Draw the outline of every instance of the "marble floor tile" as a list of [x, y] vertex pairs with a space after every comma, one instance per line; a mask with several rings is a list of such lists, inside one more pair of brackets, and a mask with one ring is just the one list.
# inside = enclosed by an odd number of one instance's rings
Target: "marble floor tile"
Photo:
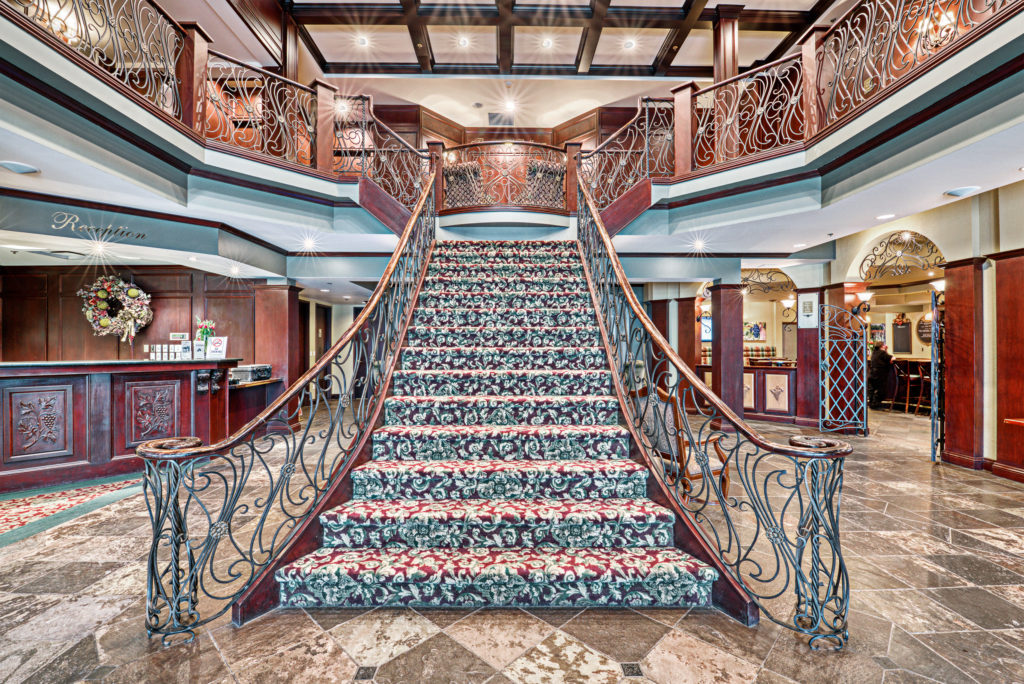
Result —
[[[1009, 602], [987, 590], [979, 587], [956, 587], [921, 590], [927, 595], [945, 607], [966, 618], [984, 629], [1009, 629], [1024, 628], [1024, 608]], [[928, 631], [947, 631], [942, 629], [936, 628]]]
[[361, 608], [339, 608], [335, 609], [331, 608], [318, 608], [316, 609], [305, 609], [308, 615], [324, 630], [329, 630], [336, 626], [367, 613], [369, 609]]
[[946, 569], [975, 585], [1019, 585], [1024, 584], [1024, 577], [975, 554], [957, 554], [953, 555], [935, 555], [923, 557], [929, 561]]
[[708, 611], [691, 620], [683, 620], [676, 627], [677, 631], [693, 636], [723, 651], [752, 663], [761, 665], [783, 629], [767, 619], [762, 619], [756, 627], [751, 628], [718, 611]]
[[635, 611], [653, 620], [669, 626], [675, 626], [691, 609], [656, 608], [634, 608]]
[[668, 626], [634, 612], [611, 609], [588, 609], [562, 626], [562, 630], [588, 646], [620, 662], [639, 662], [669, 630]]
[[228, 664], [235, 670], [243, 670], [255, 663], [300, 642], [310, 642], [324, 631], [302, 610], [285, 610], [262, 616], [240, 627], [235, 627], [229, 624], [210, 631], [210, 635]]
[[415, 609], [415, 611], [427, 619], [438, 627], [442, 629], [474, 613], [478, 609], [465, 609], [443, 608], [439, 609], [421, 608]]
[[948, 609], [922, 592], [927, 590], [884, 590], [882, 591], [854, 591], [851, 595], [851, 607], [876, 616], [886, 618], [911, 633], [931, 631], [948, 631], [976, 629], [976, 625], [955, 612]]
[[527, 612], [536, 617], [541, 619], [555, 627], [560, 627], [577, 615], [582, 612], [582, 609], [572, 608], [528, 608]]
[[[909, 556], [885, 556], [869, 558], [870, 564], [877, 567], [913, 588], [947, 587], [954, 586], [965, 586], [967, 581], [951, 572], [921, 557]], [[862, 588], [856, 584], [856, 575], [851, 573], [851, 579], [852, 588], [857, 589]]]
[[516, 609], [480, 610], [448, 627], [445, 631], [450, 637], [499, 671], [531, 648], [538, 644], [554, 630], [551, 625], [521, 610]]
[[75, 642], [43, 641], [23, 641], [17, 642], [5, 639], [0, 639], [0, 682], [23, 682], [67, 649], [73, 646]]
[[69, 562], [67, 563], [57, 563], [44, 574], [36, 577], [14, 589], [15, 593], [46, 594], [76, 594], [98, 581], [115, 569], [119, 568], [121, 564], [113, 562]]
[[787, 632], [781, 635], [764, 661], [764, 668], [802, 683], [823, 683], [862, 684], [874, 682], [881, 682], [884, 670], [873, 658], [851, 647], [836, 651], [825, 650], [813, 651], [809, 650], [804, 639]]
[[291, 682], [314, 682], [326, 684], [338, 684], [352, 680], [356, 673], [357, 665], [343, 651], [328, 634], [323, 633], [307, 641], [303, 641], [267, 657], [242, 667], [232, 668], [237, 680], [242, 684], [287, 684]]
[[183, 682], [205, 682], [212, 683], [235, 682], [232, 674], [210, 637], [199, 636], [192, 643], [157, 651], [147, 656], [118, 667], [104, 677], [104, 684], [138, 684], [142, 682], [149, 684], [177, 684]]
[[569, 636], [560, 632], [554, 632], [542, 642], [512, 663], [501, 673], [516, 684], [618, 684], [623, 674], [618, 663]]
[[712, 681], [721, 684], [737, 684], [753, 681], [756, 676], [759, 666], [739, 658], [691, 635], [678, 630], [672, 630], [640, 663], [647, 677], [658, 684], [695, 684]]
[[6, 632], [3, 639], [17, 641], [67, 641], [76, 640], [96, 630], [101, 624], [121, 613], [133, 600], [125, 597], [111, 598], [63, 596], [44, 611], [36, 614], [18, 626]]
[[961, 632], [920, 635], [919, 639], [954, 662], [961, 669], [978, 680], [985, 682], [1024, 682], [1024, 654], [1016, 648], [997, 638], [989, 638], [979, 639], [977, 633]]
[[415, 682], [419, 684], [476, 684], [488, 681], [495, 673], [494, 669], [444, 633], [439, 633], [429, 638], [378, 668], [374, 680], [376, 684], [403, 684]]
[[385, 609], [381, 608], [365, 614], [334, 627], [329, 632], [350, 657], [360, 666], [379, 666], [410, 650], [423, 641], [440, 631], [434, 623], [410, 609]]
[[946, 684], [967, 684], [972, 681], [970, 677], [947, 658], [945, 653], [928, 647], [923, 640], [930, 635], [912, 635], [897, 627], [891, 636], [887, 657], [891, 662], [902, 670]]

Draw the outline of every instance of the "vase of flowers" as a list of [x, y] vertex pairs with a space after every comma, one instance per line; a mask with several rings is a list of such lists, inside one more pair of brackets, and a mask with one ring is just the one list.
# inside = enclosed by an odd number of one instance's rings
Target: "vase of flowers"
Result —
[[215, 322], [211, 320], [202, 320], [196, 315], [196, 320], [197, 330], [195, 335], [195, 339], [198, 348], [198, 343], [202, 343], [203, 349], [201, 353], [196, 347], [195, 353], [198, 359], [200, 353], [204, 359], [207, 340], [214, 335], [215, 327]]

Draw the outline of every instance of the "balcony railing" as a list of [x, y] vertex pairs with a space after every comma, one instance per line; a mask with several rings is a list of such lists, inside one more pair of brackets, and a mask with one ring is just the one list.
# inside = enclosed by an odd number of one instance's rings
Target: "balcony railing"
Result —
[[560, 211], [566, 210], [566, 154], [564, 150], [543, 144], [527, 142], [498, 141], [475, 143], [451, 148], [444, 153], [443, 177], [444, 181], [444, 209], [455, 209], [503, 207], [539, 208]]

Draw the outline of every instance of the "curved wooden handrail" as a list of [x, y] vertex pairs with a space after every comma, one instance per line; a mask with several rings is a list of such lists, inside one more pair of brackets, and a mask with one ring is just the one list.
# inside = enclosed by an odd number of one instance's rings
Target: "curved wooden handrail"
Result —
[[637, 111], [631, 119], [621, 126], [604, 141], [592, 150], [586, 151], [581, 151], [579, 154], [581, 159], [587, 158], [601, 151], [612, 142], [630, 126], [638, 121], [644, 110], [643, 103], [647, 101], [672, 103], [673, 100], [666, 98], [638, 97]]
[[[176, 459], [183, 460], [213, 455], [229, 449], [243, 442], [248, 434], [277, 413], [289, 402], [297, 398], [308, 384], [327, 369], [333, 360], [353, 339], [373, 313], [387, 288], [426, 201], [433, 191], [435, 171], [432, 171], [419, 200], [414, 208], [397, 245], [378, 284], [363, 309], [350, 326], [320, 359], [284, 392], [255, 417], [228, 437], [214, 444], [196, 448], [178, 446], [173, 440], [160, 439], [140, 444], [136, 450], [138, 456], [148, 459]], [[196, 438], [176, 438], [187, 440]], [[169, 440], [174, 446], [167, 445]]]
[[349, 100], [364, 99], [366, 102], [366, 110], [367, 120], [373, 123], [399, 142], [400, 146], [406, 147], [407, 151], [412, 152], [424, 159], [429, 159], [429, 151], [418, 149], [400, 136], [386, 124], [377, 118], [373, 111], [373, 100], [372, 95], [367, 95], [347, 96], [339, 95], [340, 98]]
[[759, 72], [766, 71], [787, 61], [791, 61], [801, 56], [800, 52], [794, 52], [779, 58], [773, 61], [751, 69], [725, 80], [710, 85], [693, 93], [693, 98], [731, 84], [735, 82], [748, 79], [754, 76]]
[[278, 80], [315, 95], [315, 90], [298, 82], [279, 75], [260, 67], [252, 66], [238, 59], [217, 51], [210, 49], [208, 55], [217, 59], [222, 59], [261, 74], [268, 78]]
[[[612, 269], [630, 308], [650, 336], [656, 348], [723, 418], [733, 424], [737, 431], [761, 449], [784, 455], [802, 458], [837, 458], [845, 456], [852, 452], [852, 446], [842, 441], [828, 438], [808, 438], [804, 436], [793, 436], [790, 445], [778, 444], [767, 439], [751, 427], [714, 393], [680, 357], [646, 314], [636, 297], [626, 275], [594, 201], [584, 183], [579, 179], [579, 187], [611, 260]], [[812, 442], [818, 446], [814, 447], [806, 446]]]

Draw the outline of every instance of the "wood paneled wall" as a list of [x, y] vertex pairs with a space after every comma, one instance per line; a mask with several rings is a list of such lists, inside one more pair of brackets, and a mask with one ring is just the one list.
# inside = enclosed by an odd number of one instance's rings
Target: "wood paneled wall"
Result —
[[[0, 273], [2, 292], [2, 319], [0, 343], [0, 358], [4, 361], [63, 361], [132, 359], [131, 347], [112, 336], [95, 336], [82, 311], [82, 301], [76, 291], [91, 284], [101, 273], [92, 268], [75, 267], [4, 267]], [[228, 356], [243, 358], [242, 364], [256, 362], [254, 351], [255, 307], [253, 283], [180, 267], [140, 266], [136, 267], [112, 267], [108, 270], [126, 279], [130, 278], [151, 296], [155, 319], [135, 338], [135, 359], [144, 359], [143, 344], [168, 342], [170, 332], [195, 332], [195, 316], [215, 320], [217, 334], [229, 336]]]

